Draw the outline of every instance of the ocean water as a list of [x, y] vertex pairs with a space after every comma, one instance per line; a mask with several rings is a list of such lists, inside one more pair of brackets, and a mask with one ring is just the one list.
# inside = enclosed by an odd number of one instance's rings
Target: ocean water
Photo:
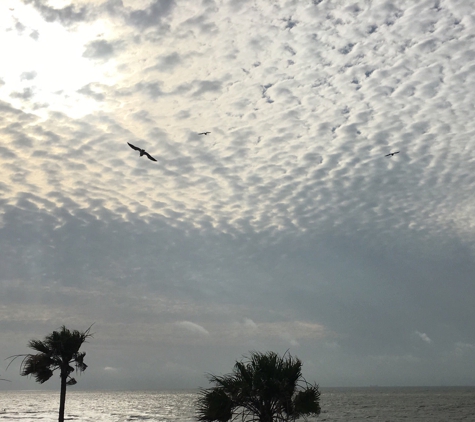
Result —
[[[442, 422], [462, 421], [475, 422], [475, 387], [425, 388], [408, 388], [322, 388], [321, 404], [322, 412], [319, 417], [311, 420], [332, 422], [355, 421], [407, 422], [411, 421]], [[101, 422], [147, 421], [154, 422], [188, 422], [194, 420], [194, 401], [198, 395], [195, 391], [119, 392], [106, 391], [85, 392], [69, 390], [67, 398], [65, 419], [70, 421]], [[21, 422], [40, 421], [57, 421], [59, 392], [29, 391], [2, 391], [0, 395], [0, 421], [17, 421]]]

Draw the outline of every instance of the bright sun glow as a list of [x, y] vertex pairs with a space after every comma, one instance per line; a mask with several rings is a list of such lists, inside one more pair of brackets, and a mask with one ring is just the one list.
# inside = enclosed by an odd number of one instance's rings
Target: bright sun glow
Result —
[[101, 21], [97, 21], [92, 25], [82, 27], [81, 31], [69, 30], [56, 23], [46, 23], [32, 7], [16, 3], [14, 9], [7, 2], [0, 6], [0, 26], [11, 29], [7, 32], [0, 32], [0, 42], [5, 62], [9, 64], [0, 68], [0, 78], [9, 85], [9, 90], [0, 87], [0, 99], [7, 99], [21, 109], [41, 115], [43, 107], [46, 103], [49, 109], [62, 112], [73, 117], [81, 117], [94, 111], [100, 104], [77, 91], [92, 81], [106, 85], [114, 82], [114, 78], [107, 76], [113, 73], [114, 62], [98, 63], [83, 57], [86, 42], [98, 34], [104, 33], [106, 29]]

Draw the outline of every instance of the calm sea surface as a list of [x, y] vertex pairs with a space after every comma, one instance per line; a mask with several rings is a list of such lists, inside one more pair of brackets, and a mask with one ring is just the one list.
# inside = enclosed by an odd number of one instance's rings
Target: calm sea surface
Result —
[[[443, 422], [462, 421], [475, 422], [475, 387], [427, 388], [322, 388], [321, 404], [322, 412], [316, 421], [380, 421], [385, 422], [410, 421]], [[144, 392], [75, 392], [70, 390], [67, 397], [66, 408], [66, 419], [73, 421], [96, 422], [148, 421], [153, 422], [182, 422], [194, 420], [194, 401], [197, 397], [196, 391]], [[57, 421], [59, 392], [18, 391], [0, 392], [0, 421]]]

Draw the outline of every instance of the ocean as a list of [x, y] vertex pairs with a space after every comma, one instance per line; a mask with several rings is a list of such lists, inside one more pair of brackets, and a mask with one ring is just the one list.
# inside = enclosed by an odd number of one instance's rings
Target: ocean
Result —
[[[475, 387], [411, 387], [391, 388], [369, 387], [367, 388], [322, 388], [321, 402], [322, 412], [319, 417], [309, 420], [332, 422], [354, 421], [401, 422], [419, 421], [432, 422], [475, 421]], [[155, 391], [138, 392], [96, 391], [92, 392], [76, 391], [68, 390], [65, 419], [70, 421], [93, 422], [115, 422], [138, 421], [161, 422], [188, 422], [194, 420], [194, 401], [198, 395], [196, 391]], [[21, 422], [40, 421], [57, 421], [59, 392], [47, 391], [0, 391], [0, 421], [17, 421]]]

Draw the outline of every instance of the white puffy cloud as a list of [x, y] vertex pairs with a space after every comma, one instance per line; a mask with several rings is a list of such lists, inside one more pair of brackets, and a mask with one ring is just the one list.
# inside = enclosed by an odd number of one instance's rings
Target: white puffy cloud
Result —
[[423, 342], [430, 344], [432, 343], [432, 341], [426, 333], [423, 333], [416, 330], [415, 333]]

